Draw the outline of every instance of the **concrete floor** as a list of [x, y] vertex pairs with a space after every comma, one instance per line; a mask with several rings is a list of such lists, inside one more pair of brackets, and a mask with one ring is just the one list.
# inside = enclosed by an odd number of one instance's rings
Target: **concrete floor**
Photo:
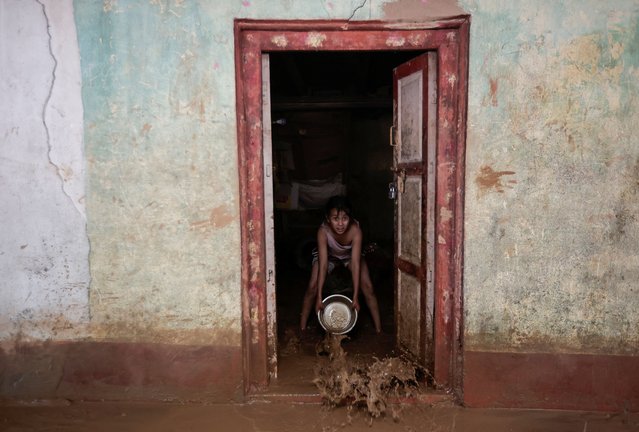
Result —
[[397, 406], [399, 412], [396, 421], [390, 415], [372, 420], [363, 410], [350, 413], [344, 408], [330, 408], [316, 404], [269, 403], [204, 405], [200, 404], [124, 403], [94, 402], [63, 402], [35, 402], [27, 404], [0, 405], [0, 430], [8, 432], [19, 431], [155, 431], [230, 431], [245, 432], [292, 431], [318, 432], [347, 431], [471, 431], [475, 432], [528, 431], [588, 432], [601, 431], [639, 431], [639, 414], [614, 414], [560, 411], [507, 410], [470, 409], [447, 405], [430, 407], [425, 405]]

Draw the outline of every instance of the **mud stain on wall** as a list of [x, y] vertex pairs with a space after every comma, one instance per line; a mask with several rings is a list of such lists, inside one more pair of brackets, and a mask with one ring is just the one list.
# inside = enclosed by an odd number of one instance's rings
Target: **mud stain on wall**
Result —
[[490, 84], [490, 89], [491, 105], [496, 107], [498, 104], [497, 98], [498, 84], [499, 81], [498, 78], [492, 79], [494, 78], [492, 78], [489, 80]]
[[223, 228], [231, 223], [235, 220], [234, 216], [230, 213], [229, 208], [224, 205], [222, 206], [218, 206], [211, 210], [210, 214], [208, 219], [201, 220], [197, 221], [191, 223], [191, 229], [196, 229], [205, 230], [208, 228]]
[[501, 178], [505, 176], [517, 174], [513, 171], [496, 171], [491, 167], [487, 165], [483, 165], [480, 169], [480, 173], [475, 177], [475, 182], [479, 188], [479, 195], [482, 196], [487, 193], [493, 191], [500, 193], [504, 193], [505, 188], [513, 189], [512, 185], [518, 182], [515, 180], [506, 180]]

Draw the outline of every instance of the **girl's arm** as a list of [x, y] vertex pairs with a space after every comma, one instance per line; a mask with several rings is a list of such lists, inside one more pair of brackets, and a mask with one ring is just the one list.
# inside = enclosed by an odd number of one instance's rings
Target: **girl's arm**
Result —
[[361, 229], [357, 226], [355, 226], [354, 235], [352, 243], [351, 256], [351, 264], [350, 262], [353, 287], [353, 309], [359, 310], [360, 308], [358, 300], [360, 279], [361, 257], [362, 235]]
[[318, 255], [318, 273], [317, 288], [316, 311], [318, 311], [324, 307], [322, 302], [323, 296], [322, 297], [323, 286], [326, 278], [328, 267], [328, 263], [327, 238], [324, 229], [320, 227], [317, 233]]

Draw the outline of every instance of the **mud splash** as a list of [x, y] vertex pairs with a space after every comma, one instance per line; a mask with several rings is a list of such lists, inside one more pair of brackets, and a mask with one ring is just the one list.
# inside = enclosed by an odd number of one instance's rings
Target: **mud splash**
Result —
[[397, 357], [391, 357], [383, 359], [375, 359], [373, 363], [369, 365], [360, 364], [348, 358], [341, 344], [346, 336], [328, 334], [316, 347], [319, 361], [316, 367], [314, 383], [317, 387], [326, 404], [333, 407], [338, 406], [348, 406], [349, 413], [354, 409], [365, 409], [371, 420], [386, 414], [389, 409], [393, 419], [398, 420], [400, 411], [400, 405], [394, 402], [413, 396], [418, 392], [418, 384], [415, 365]]
[[285, 345], [280, 349], [280, 354], [284, 356], [288, 356], [296, 354], [301, 350], [301, 344], [300, 340], [295, 333], [295, 330], [291, 328], [287, 328], [284, 333], [283, 341], [285, 341]]

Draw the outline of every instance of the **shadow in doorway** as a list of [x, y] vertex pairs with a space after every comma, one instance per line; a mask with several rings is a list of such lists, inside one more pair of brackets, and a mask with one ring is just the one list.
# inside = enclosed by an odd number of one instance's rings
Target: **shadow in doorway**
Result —
[[[310, 276], [310, 267], [299, 267], [300, 258], [294, 255], [295, 249], [290, 253], [285, 249], [278, 255], [277, 278], [278, 342], [278, 378], [271, 383], [269, 392], [289, 394], [317, 394], [317, 389], [313, 383], [319, 352], [320, 343], [326, 335], [319, 322], [314, 311], [311, 315], [306, 332], [300, 332], [300, 314], [303, 298]], [[359, 365], [368, 365], [379, 359], [395, 355], [394, 302], [391, 255], [377, 245], [375, 250], [370, 250], [366, 257], [370, 270], [380, 309], [383, 330], [381, 334], [376, 333], [371, 316], [363, 300], [357, 323], [346, 339], [341, 344], [350, 359]]]
[[390, 51], [386, 52], [292, 52], [270, 53], [270, 78], [275, 238], [278, 376], [269, 387], [269, 392], [312, 394], [318, 392], [312, 382], [317, 358], [316, 346], [325, 336], [314, 312], [309, 321], [309, 330], [301, 334], [299, 324], [303, 297], [310, 277], [311, 254], [317, 230], [323, 219], [323, 206], [331, 195], [346, 194], [351, 200], [355, 215], [364, 233], [364, 246], [374, 244], [366, 258], [379, 305], [383, 331], [381, 335], [376, 334], [370, 314], [360, 293], [361, 308], [357, 324], [342, 345], [350, 359], [364, 364], [395, 354], [395, 312], [393, 277], [394, 201], [388, 199], [388, 184], [393, 181], [393, 149], [389, 144], [388, 138], [393, 117], [392, 70], [396, 66], [417, 54], [410, 51]]

